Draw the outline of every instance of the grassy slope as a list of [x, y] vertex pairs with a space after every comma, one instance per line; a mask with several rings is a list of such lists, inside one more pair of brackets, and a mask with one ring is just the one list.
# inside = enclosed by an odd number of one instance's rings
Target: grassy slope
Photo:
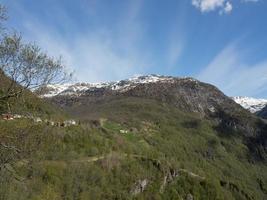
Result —
[[[30, 114], [44, 118], [60, 119], [66, 117], [64, 112], [39, 98], [34, 94], [28, 90], [27, 90], [18, 98], [11, 98], [9, 101], [10, 106], [12, 114], [13, 113], [26, 115]], [[6, 91], [10, 83], [10, 81], [7, 77], [0, 73], [0, 95]], [[6, 101], [1, 101], [0, 99], [0, 114], [2, 113], [6, 113], [8, 110], [7, 106]], [[20, 87], [18, 85], [14, 87]]]
[[[11, 160], [1, 172], [0, 199], [136, 199], [185, 199], [186, 195], [190, 193], [197, 199], [267, 199], [267, 167], [265, 163], [252, 163], [248, 162], [249, 151], [238, 135], [229, 136], [220, 134], [215, 131], [213, 122], [206, 120], [202, 120], [195, 114], [185, 114], [171, 106], [154, 101], [137, 98], [129, 98], [115, 100], [108, 103], [95, 106], [91, 114], [95, 118], [105, 118], [101, 126], [87, 121], [84, 115], [84, 123], [78, 127], [60, 128], [33, 124], [27, 120], [6, 122], [0, 122], [0, 137], [2, 142], [17, 148], [21, 151], [17, 154], [14, 149], [1, 149], [1, 159], [10, 156]], [[130, 192], [136, 181], [148, 179], [148, 185], [144, 192], [136, 196], [132, 196]], [[171, 181], [161, 190], [164, 178], [170, 171], [177, 171], [179, 175]], [[120, 129], [129, 130], [127, 134], [120, 133]]]

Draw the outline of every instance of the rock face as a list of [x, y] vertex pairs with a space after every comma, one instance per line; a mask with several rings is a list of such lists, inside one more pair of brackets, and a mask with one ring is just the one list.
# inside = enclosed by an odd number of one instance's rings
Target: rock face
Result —
[[174, 170], [170, 170], [167, 175], [164, 176], [163, 182], [160, 189], [160, 191], [162, 194], [164, 190], [167, 184], [168, 184], [175, 180], [175, 177], [176, 179], [179, 175], [179, 174], [178, 172]]
[[186, 199], [187, 200], [194, 200], [193, 195], [191, 194], [187, 194]]
[[142, 179], [144, 180], [138, 180], [138, 182], [136, 182], [134, 186], [131, 190], [130, 193], [133, 195], [137, 195], [143, 192], [147, 186], [148, 184], [148, 180], [146, 179]]

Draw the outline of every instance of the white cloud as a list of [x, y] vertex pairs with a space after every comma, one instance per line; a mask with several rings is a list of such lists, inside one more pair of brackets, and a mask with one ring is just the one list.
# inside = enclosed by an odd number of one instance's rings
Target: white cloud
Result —
[[192, 5], [199, 9], [200, 9], [201, 12], [206, 12], [213, 11], [218, 9], [223, 10], [228, 9], [228, 11], [230, 6], [232, 9], [232, 6], [230, 2], [223, 0], [192, 0]]
[[217, 9], [218, 7], [222, 7], [225, 0], [192, 0], [192, 4], [196, 7], [198, 8], [203, 12], [211, 11]]
[[[202, 12], [204, 13], [207, 12], [218, 10], [220, 14], [224, 14], [230, 13], [233, 9], [233, 0], [192, 0], [192, 5], [194, 6]], [[239, 0], [242, 2], [259, 2], [259, 0]]]
[[210, 63], [206, 68], [199, 73], [198, 78], [203, 81], [211, 83], [217, 86], [228, 95], [235, 96], [239, 95], [252, 96], [259, 96], [267, 91], [267, 60], [254, 64], [249, 65], [245, 63], [245, 59], [247, 55], [238, 47], [237, 43], [232, 43], [224, 48]]
[[62, 37], [62, 35], [50, 29], [47, 31], [46, 27], [39, 27], [35, 24], [27, 24], [26, 28], [31, 34], [30, 39], [38, 42], [41, 47], [46, 50], [52, 55], [61, 55], [66, 63], [66, 65], [75, 70], [75, 74], [80, 81], [88, 81], [92, 82], [112, 80], [118, 80], [132, 75], [136, 73], [143, 73], [146, 67], [150, 65], [146, 59], [144, 54], [142, 55], [137, 53], [134, 47], [128, 49], [122, 53], [120, 51], [119, 41], [108, 31], [104, 30], [93, 32], [87, 32], [75, 37], [71, 41], [67, 38]]
[[225, 13], [228, 13], [232, 11], [233, 7], [231, 3], [227, 2], [226, 3], [224, 9]]

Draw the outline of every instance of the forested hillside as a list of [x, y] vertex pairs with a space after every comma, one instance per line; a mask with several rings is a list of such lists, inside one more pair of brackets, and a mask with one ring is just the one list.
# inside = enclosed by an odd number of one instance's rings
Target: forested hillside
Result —
[[2, 199], [149, 199], [184, 199], [188, 198], [201, 199], [266, 199], [266, 161], [258, 158], [248, 147], [244, 137], [237, 131], [233, 129], [218, 129], [218, 124], [212, 119], [205, 119], [197, 113], [187, 113], [170, 104], [163, 103], [156, 100], [137, 97], [126, 97], [98, 105], [92, 113], [88, 112], [88, 121], [83, 114], [81, 125], [66, 127], [57, 127], [34, 123], [25, 119], [10, 121], [1, 121], [0, 128], [2, 144], [1, 148], [2, 154], [1, 160], [8, 160], [1, 166], [1, 189], [0, 193]]

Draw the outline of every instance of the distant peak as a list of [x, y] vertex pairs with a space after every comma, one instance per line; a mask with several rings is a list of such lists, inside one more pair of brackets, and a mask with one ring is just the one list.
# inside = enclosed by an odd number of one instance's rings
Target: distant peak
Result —
[[235, 96], [237, 97], [232, 97], [232, 98], [235, 102], [239, 104], [246, 109], [253, 113], [257, 112], [264, 108], [267, 104], [267, 99], [259, 99], [251, 97], [241, 96]]

